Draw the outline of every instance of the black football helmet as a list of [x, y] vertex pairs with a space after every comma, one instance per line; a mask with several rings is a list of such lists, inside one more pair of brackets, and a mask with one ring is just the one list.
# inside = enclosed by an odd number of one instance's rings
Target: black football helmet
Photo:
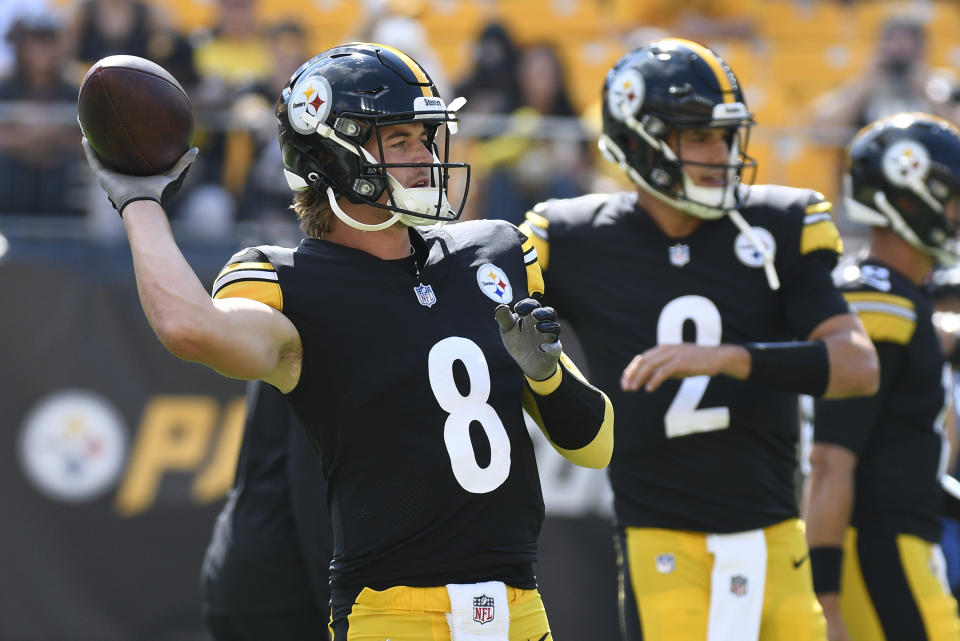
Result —
[[932, 256], [939, 264], [954, 265], [960, 257], [957, 235], [960, 230], [960, 130], [946, 120], [924, 113], [901, 113], [878, 120], [861, 130], [847, 148], [844, 182], [846, 211], [851, 220], [873, 226], [891, 227], [906, 241], [918, 249]]
[[[749, 131], [754, 122], [736, 77], [725, 61], [710, 49], [691, 41], [672, 38], [651, 42], [624, 55], [609, 71], [604, 84], [602, 114], [603, 132], [598, 145], [607, 158], [619, 164], [633, 181], [648, 192], [671, 205], [694, 216], [707, 219], [719, 218], [740, 204], [738, 186], [746, 168], [754, 169], [756, 164], [746, 153]], [[668, 135], [677, 130], [719, 128], [728, 131], [729, 161], [722, 166], [726, 178], [724, 187], [696, 186], [684, 168], [688, 165], [719, 167], [684, 160], [679, 143], [675, 151], [667, 143]]]
[[[326, 192], [334, 213], [352, 227], [367, 230], [382, 229], [398, 221], [408, 225], [421, 225], [456, 220], [462, 212], [469, 184], [469, 164], [449, 162], [450, 134], [456, 133], [458, 121], [455, 113], [464, 101], [460, 98], [447, 107], [426, 71], [414, 60], [402, 52], [386, 45], [366, 43], [351, 43], [327, 50], [310, 59], [295, 72], [279, 99], [276, 112], [283, 160], [288, 183], [294, 191], [313, 188]], [[363, 146], [374, 136], [383, 159], [382, 127], [414, 122], [424, 123], [433, 157], [433, 163], [385, 163], [377, 161]], [[371, 225], [361, 223], [343, 212], [335, 200], [341, 196], [356, 204], [367, 204], [393, 213], [383, 224]], [[419, 188], [405, 188], [390, 175], [390, 170], [399, 167], [431, 167], [431, 186]], [[450, 207], [446, 194], [452, 168], [466, 171], [462, 197], [456, 210]], [[443, 161], [439, 159], [437, 134], [443, 132]], [[386, 191], [387, 203], [378, 202]]]

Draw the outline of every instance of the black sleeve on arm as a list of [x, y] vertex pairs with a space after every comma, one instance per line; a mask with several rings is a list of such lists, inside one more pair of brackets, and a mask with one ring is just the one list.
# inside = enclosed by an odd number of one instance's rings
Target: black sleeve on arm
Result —
[[613, 442], [613, 408], [607, 396], [588, 382], [566, 356], [562, 354], [560, 363], [555, 374], [545, 381], [536, 381], [526, 378], [526, 389], [524, 395], [524, 406], [556, 449], [567, 458], [578, 465], [597, 468], [606, 466], [612, 454]]
[[941, 510], [942, 516], [953, 520], [960, 521], [960, 482], [945, 473], [940, 479], [943, 499]]
[[886, 342], [877, 342], [876, 347], [880, 362], [881, 377], [879, 390], [875, 396], [833, 400], [816, 399], [814, 414], [814, 441], [820, 443], [829, 443], [843, 446], [859, 456], [869, 437], [885, 404], [887, 396], [898, 374], [905, 349], [902, 345]]
[[796, 338], [803, 340], [822, 322], [834, 316], [850, 313], [849, 307], [839, 290], [835, 287], [831, 274], [832, 265], [836, 263], [836, 254], [827, 250], [817, 250], [800, 256], [792, 266], [784, 282], [783, 289], [784, 313]]

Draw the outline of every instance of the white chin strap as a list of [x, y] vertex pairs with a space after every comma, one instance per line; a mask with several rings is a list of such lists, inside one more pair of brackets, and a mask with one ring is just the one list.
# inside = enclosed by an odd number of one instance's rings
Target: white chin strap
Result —
[[336, 216], [347, 225], [356, 229], [364, 231], [377, 231], [385, 229], [396, 223], [400, 218], [400, 214], [393, 212], [390, 218], [380, 223], [372, 224], [363, 223], [355, 219], [341, 209], [338, 204], [332, 187], [327, 187], [326, 192], [330, 206]]

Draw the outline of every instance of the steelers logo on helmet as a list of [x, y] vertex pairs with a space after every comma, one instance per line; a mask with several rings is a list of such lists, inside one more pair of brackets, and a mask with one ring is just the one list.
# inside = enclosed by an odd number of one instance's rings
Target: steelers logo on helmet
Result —
[[314, 74], [300, 78], [292, 90], [288, 115], [291, 126], [298, 132], [306, 135], [316, 132], [316, 126], [311, 124], [304, 118], [305, 114], [320, 122], [324, 122], [330, 112], [331, 106], [332, 91], [329, 82], [322, 75]]
[[882, 166], [884, 174], [891, 184], [901, 187], [913, 185], [923, 181], [928, 175], [931, 164], [930, 154], [925, 147], [916, 141], [907, 139], [899, 141], [893, 144], [885, 151], [882, 161]]
[[622, 121], [637, 114], [643, 104], [645, 92], [645, 86], [643, 78], [637, 69], [629, 67], [619, 71], [610, 84], [607, 98], [610, 114], [615, 118]]

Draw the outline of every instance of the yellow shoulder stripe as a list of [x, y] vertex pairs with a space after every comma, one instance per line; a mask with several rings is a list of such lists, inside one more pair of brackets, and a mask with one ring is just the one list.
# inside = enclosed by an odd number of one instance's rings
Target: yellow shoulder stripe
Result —
[[237, 298], [245, 298], [258, 301], [268, 305], [279, 311], [283, 311], [283, 303], [282, 290], [277, 282], [250, 280], [241, 280], [227, 284], [215, 292], [214, 299]]
[[805, 210], [805, 214], [814, 214], [819, 213], [828, 212], [832, 210], [832, 203], [829, 201], [821, 201], [823, 202], [814, 203], [807, 206]]
[[241, 269], [263, 270], [270, 271], [275, 271], [275, 269], [271, 263], [267, 262], [240, 262], [231, 264], [223, 268], [216, 278], [218, 279], [228, 273]]
[[859, 315], [867, 331], [868, 336], [875, 342], [889, 342], [904, 345], [910, 342], [916, 326], [915, 322], [903, 317], [882, 312], [860, 311]]
[[549, 220], [543, 216], [531, 210], [527, 212], [525, 216], [530, 225], [545, 230], [549, 227]]
[[805, 225], [802, 230], [801, 235], [801, 254], [806, 254], [818, 250], [828, 250], [839, 254], [843, 254], [843, 244], [839, 232], [831, 219], [825, 219], [812, 224]]
[[[520, 231], [526, 235], [535, 249], [540, 266], [544, 270], [548, 269], [549, 259], [549, 243], [543, 230], [546, 227], [534, 227], [530, 219], [533, 214], [528, 212], [526, 221], [519, 226]], [[526, 248], [526, 243], [523, 247]]]
[[870, 291], [859, 291], [857, 292], [844, 292], [843, 296], [850, 304], [861, 303], [880, 303], [890, 305], [898, 306], [906, 309], [902, 310], [911, 314], [911, 318], [916, 318], [912, 313], [915, 308], [914, 303], [908, 298], [897, 295]]
[[890, 342], [898, 344], [907, 344], [911, 339], [916, 326], [916, 315], [913, 302], [909, 299], [901, 296], [879, 292], [845, 292], [844, 297], [852, 310], [859, 315], [871, 339], [876, 342]]

